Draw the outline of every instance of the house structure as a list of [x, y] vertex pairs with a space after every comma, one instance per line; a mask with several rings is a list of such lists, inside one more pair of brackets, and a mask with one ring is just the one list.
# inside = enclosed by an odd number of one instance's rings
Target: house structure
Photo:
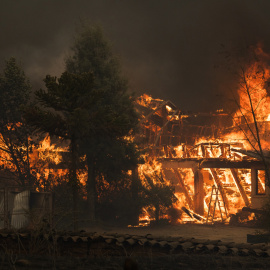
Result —
[[205, 114], [184, 112], [179, 109], [170, 101], [165, 101], [144, 95], [138, 99], [137, 105], [137, 109], [141, 115], [141, 132], [138, 136], [137, 140], [148, 150], [148, 154], [157, 159], [162, 165], [162, 170], [166, 179], [174, 184], [177, 197], [181, 199], [181, 205], [202, 216], [206, 217], [211, 197], [212, 186], [217, 186], [224, 197], [225, 206], [229, 214], [234, 214], [240, 211], [244, 207], [259, 209], [263, 206], [270, 192], [265, 180], [265, 167], [262, 161], [258, 157], [245, 153], [245, 149], [241, 140], [231, 142], [221, 139], [226, 130], [232, 129], [232, 122], [228, 114], [222, 111]]

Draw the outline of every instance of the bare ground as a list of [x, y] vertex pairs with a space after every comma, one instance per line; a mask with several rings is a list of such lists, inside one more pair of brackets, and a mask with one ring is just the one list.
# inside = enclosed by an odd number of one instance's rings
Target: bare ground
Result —
[[91, 228], [84, 228], [84, 230], [92, 232], [94, 231], [99, 233], [108, 232], [123, 234], [140, 235], [144, 235], [151, 234], [156, 237], [182, 237], [199, 239], [220, 240], [225, 242], [246, 243], [247, 241], [247, 234], [255, 234], [263, 231], [258, 229], [244, 226], [232, 226], [221, 224], [212, 225], [198, 224], [181, 224], [179, 225], [153, 226], [149, 227], [115, 227], [103, 226]]
[[[169, 255], [149, 254], [146, 256], [133, 256], [132, 259], [136, 264], [138, 268], [132, 267], [125, 269], [130, 270], [171, 270], [183, 269], [187, 270], [192, 269], [203, 269], [208, 270], [217, 269], [270, 269], [270, 262], [269, 258], [265, 258], [230, 256], [221, 256], [209, 254], [185, 254]], [[84, 259], [68, 257], [51, 260], [50, 258], [40, 257], [18, 258], [14, 265], [7, 261], [0, 265], [0, 269], [5, 269], [36, 270], [41, 269], [45, 270], [54, 269], [69, 270], [73, 269], [80, 270], [97, 270], [101, 269], [108, 270], [119, 270], [124, 269], [124, 264], [127, 257], [115, 257], [103, 256], [105, 257], [89, 258]]]
[[[118, 270], [123, 269], [134, 270], [138, 269], [143, 270], [192, 269], [270, 269], [270, 257], [227, 255], [223, 255], [209, 252], [201, 253], [187, 252], [169, 253], [167, 254], [149, 251], [145, 253], [130, 254], [117, 256], [113, 256], [104, 253], [97, 256], [90, 256], [78, 258], [74, 256], [65, 257], [33, 256], [16, 257], [12, 254], [10, 255], [2, 254], [2, 262], [0, 265], [0, 269], [30, 269], [28, 270], [42, 269], [46, 270], [51, 269], [70, 269], [85, 270], [90, 269], [95, 270], [99, 269], [112, 270]], [[219, 240], [226, 242], [247, 243], [247, 234], [253, 234], [258, 232], [258, 229], [241, 226], [215, 225], [191, 224], [184, 225], [173, 225], [146, 227], [134, 228], [105, 226], [105, 225], [89, 228], [84, 228], [85, 231], [101, 233], [113, 233], [145, 236], [150, 234], [154, 237], [159, 237], [167, 239], [179, 237], [200, 239]], [[123, 268], [125, 260], [130, 256], [137, 266], [137, 268]]]

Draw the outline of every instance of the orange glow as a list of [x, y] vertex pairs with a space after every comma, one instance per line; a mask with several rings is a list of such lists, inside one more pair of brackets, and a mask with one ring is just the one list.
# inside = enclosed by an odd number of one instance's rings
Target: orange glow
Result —
[[[68, 167], [63, 159], [63, 154], [68, 153], [68, 146], [56, 146], [56, 144], [52, 143], [49, 134], [44, 139], [34, 145], [31, 145], [31, 149], [29, 149], [29, 162], [30, 170], [31, 174], [35, 176], [36, 180], [36, 187], [37, 191], [50, 190], [53, 186], [58, 185], [62, 181], [66, 181], [68, 177]], [[4, 169], [6, 169], [12, 173], [16, 173], [17, 169], [14, 164], [10, 151], [7, 147], [4, 139], [0, 134], [0, 166]], [[77, 175], [79, 181], [84, 187], [86, 182], [87, 176], [87, 171], [78, 170]], [[9, 128], [11, 128], [15, 125], [9, 125]], [[30, 185], [30, 183], [25, 183], [26, 185]], [[21, 150], [26, 151], [26, 148]], [[29, 137], [29, 143], [31, 140]]]
[[[159, 159], [163, 158], [172, 159], [193, 159], [202, 162], [207, 159], [238, 161], [248, 158], [252, 161], [252, 158], [233, 150], [251, 150], [251, 146], [247, 139], [250, 135], [250, 130], [254, 132], [254, 117], [252, 113], [252, 108], [261, 133], [261, 143], [264, 150], [270, 149], [268, 136], [270, 128], [270, 98], [267, 92], [265, 82], [270, 80], [270, 71], [264, 61], [255, 61], [251, 66], [241, 70], [237, 92], [239, 96], [237, 100], [239, 107], [233, 116], [233, 125], [228, 131], [221, 129], [217, 135], [209, 137], [201, 135], [196, 139], [194, 138], [195, 143], [191, 145], [181, 138], [185, 121], [189, 122], [189, 115], [175, 109], [174, 105], [159, 99], [155, 99], [149, 95], [144, 94], [136, 100], [139, 108], [144, 107], [141, 113], [141, 125], [142, 133], [133, 137], [125, 137], [131, 141], [135, 141], [139, 138], [142, 142], [140, 146], [148, 153], [144, 155], [145, 163], [140, 165], [138, 169], [139, 177], [143, 186], [148, 187], [146, 176], [150, 177], [154, 185], [160, 184], [156, 175], [161, 176], [166, 185], [174, 185], [176, 201], [173, 206], [180, 214], [176, 219], [178, 223], [191, 222], [204, 222], [201, 220], [192, 218], [184, 211], [183, 207], [194, 212], [193, 205], [195, 196], [194, 183], [194, 171], [189, 168], [182, 168], [172, 169], [166, 174]], [[212, 188], [220, 182], [226, 194], [229, 206], [228, 214], [234, 214], [245, 205], [238, 185], [240, 183], [250, 202], [251, 192], [251, 172], [247, 169], [239, 169], [235, 170], [214, 168], [215, 169], [202, 169], [204, 198], [204, 216], [207, 214]], [[41, 190], [46, 189], [46, 185], [54, 186], [60, 182], [59, 178], [67, 178], [68, 166], [63, 159], [64, 154], [68, 151], [67, 147], [56, 146], [47, 135], [37, 146], [33, 146], [29, 155], [30, 159], [31, 172], [36, 175]], [[0, 135], [0, 151], [1, 157], [0, 166], [14, 172], [16, 169], [11, 161], [11, 157], [2, 137]], [[145, 207], [140, 217], [142, 224], [148, 224], [153, 218], [153, 209]], [[77, 175], [81, 185], [85, 186], [87, 179], [87, 170], [80, 170]], [[263, 51], [262, 46], [258, 46], [255, 51], [259, 57], [269, 60], [269, 56]], [[22, 124], [18, 123], [7, 126], [9, 130]], [[215, 112], [216, 115], [226, 115], [222, 109]], [[260, 175], [259, 180], [263, 186], [265, 179]], [[163, 213], [163, 218], [170, 217], [169, 213]], [[110, 184], [103, 179], [106, 189]], [[252, 144], [255, 140], [250, 138]], [[265, 192], [262, 187], [260, 192]], [[247, 129], [248, 123], [251, 129]], [[129, 172], [130, 178], [133, 173]]]
[[[269, 134], [270, 126], [270, 99], [265, 88], [265, 82], [270, 79], [270, 72], [267, 66], [262, 62], [254, 62], [251, 66], [242, 71], [242, 75], [240, 79], [238, 92], [239, 96], [239, 108], [233, 116], [233, 125], [230, 132], [225, 130], [220, 132], [217, 138], [199, 137], [193, 146], [182, 143], [172, 147], [167, 145], [165, 151], [161, 150], [163, 146], [159, 144], [159, 151], [155, 150], [154, 154], [150, 154], [148, 159], [150, 162], [140, 166], [140, 174], [143, 179], [143, 174], [160, 173], [166, 178], [161, 165], [157, 160], [161, 158], [196, 159], [224, 159], [234, 161], [240, 161], [247, 158], [251, 160], [255, 159], [235, 150], [254, 150], [249, 143], [254, 143], [249, 130], [245, 126], [249, 124], [254, 133], [254, 118], [252, 114], [252, 107], [260, 132], [260, 138], [261, 144], [264, 150], [270, 149], [269, 141], [266, 135]], [[228, 214], [235, 214], [251, 200], [251, 169], [203, 169], [202, 172], [204, 176], [204, 211], [206, 216], [213, 185], [222, 184], [229, 205], [228, 210]], [[194, 197], [194, 177], [192, 169], [180, 169], [179, 167], [178, 171], [183, 183], [184, 187], [179, 187], [175, 184], [180, 180], [173, 180], [170, 176], [164, 181], [169, 182], [173, 181], [177, 188], [175, 195], [178, 200], [173, 206], [180, 211], [182, 207], [192, 210], [192, 206], [188, 205], [186, 196]], [[154, 138], [147, 147], [151, 149], [151, 144], [159, 133], [157, 130], [162, 128], [149, 122], [146, 126], [144, 122], [144, 128], [152, 131], [151, 136]], [[140, 100], [140, 104], [153, 110], [157, 108], [152, 103], [154, 99], [148, 95], [143, 95]], [[179, 223], [188, 222], [203, 222], [195, 220], [185, 213], [182, 213], [181, 218], [177, 219]], [[268, 55], [264, 53], [261, 47], [258, 47], [256, 53], [265, 58], [270, 59]], [[244, 201], [242, 193], [245, 193], [248, 201]], [[172, 110], [169, 106], [165, 106], [168, 113]], [[149, 217], [149, 212], [140, 218]], [[180, 118], [188, 118], [183, 113]], [[222, 109], [216, 113], [223, 113]], [[220, 214], [217, 209], [217, 217]], [[187, 189], [185, 194], [183, 188]], [[239, 185], [243, 187], [241, 191]], [[160, 101], [160, 104], [165, 101]], [[261, 182], [261, 177], [258, 178]], [[249, 138], [250, 142], [246, 139]]]

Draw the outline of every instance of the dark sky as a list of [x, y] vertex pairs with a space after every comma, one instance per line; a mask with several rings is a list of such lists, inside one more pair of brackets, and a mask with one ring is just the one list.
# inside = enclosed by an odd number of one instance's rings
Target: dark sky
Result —
[[116, 53], [120, 56], [124, 74], [128, 77], [131, 90], [139, 94], [145, 92], [157, 98], [169, 99], [183, 110], [203, 111], [222, 108], [230, 93], [229, 89], [234, 87], [232, 79], [225, 71], [221, 50], [231, 50], [237, 47], [252, 45], [262, 41], [267, 52], [270, 48], [270, 0], [245, 0], [241, 1], [233, 0], [135, 0], [43, 0], [1, 0], [0, 5], [0, 61], [2, 66], [5, 59], [14, 56], [22, 62], [25, 72], [30, 77], [34, 87], [38, 87], [46, 74], [59, 76], [64, 70], [64, 60], [72, 43], [75, 27], [82, 18], [102, 25], [108, 38], [112, 40]]

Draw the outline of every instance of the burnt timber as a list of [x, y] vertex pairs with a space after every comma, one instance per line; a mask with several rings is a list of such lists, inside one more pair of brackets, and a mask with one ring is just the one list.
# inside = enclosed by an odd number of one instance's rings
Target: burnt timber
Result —
[[[263, 161], [251, 160], [247, 160], [233, 161], [224, 159], [210, 158], [200, 158], [202, 159], [188, 158], [183, 159], [181, 158], [162, 158], [158, 159], [161, 163], [163, 168], [167, 170], [171, 169], [178, 172], [178, 169], [192, 169], [194, 174], [194, 195], [193, 204], [188, 203], [190, 208], [200, 215], [204, 215], [204, 192], [203, 185], [204, 181], [203, 176], [201, 172], [202, 169], [210, 169], [217, 186], [222, 190], [224, 189], [219, 179], [216, 175], [216, 169], [230, 169], [240, 194], [246, 206], [250, 206], [250, 202], [237, 176], [235, 169], [250, 169], [253, 175], [257, 169], [264, 169]], [[226, 196], [226, 192], [224, 192], [224, 197], [226, 204], [226, 208], [229, 210], [230, 205], [229, 204]], [[184, 193], [188, 202], [190, 201], [189, 196], [188, 198], [185, 191]]]
[[240, 169], [263, 169], [264, 167], [263, 163], [262, 161], [252, 160], [245, 160], [233, 161], [225, 159], [211, 158], [199, 158], [201, 159], [195, 158], [159, 158], [158, 161], [160, 161], [165, 168], [198, 168], [202, 169], [205, 168], [209, 168]]

